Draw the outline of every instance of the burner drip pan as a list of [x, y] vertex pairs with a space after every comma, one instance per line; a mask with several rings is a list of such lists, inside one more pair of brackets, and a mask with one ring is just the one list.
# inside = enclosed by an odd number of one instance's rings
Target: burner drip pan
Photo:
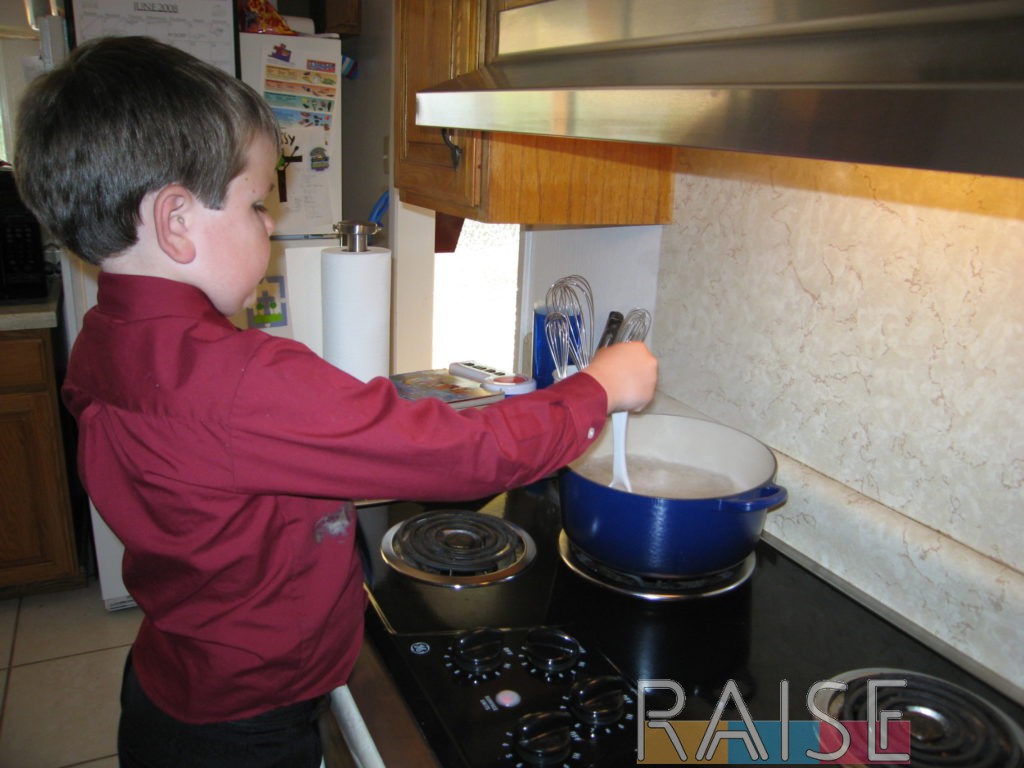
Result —
[[472, 511], [451, 509], [424, 512], [395, 525], [385, 533], [381, 543], [381, 553], [386, 563], [399, 572], [424, 582], [448, 587], [479, 586], [507, 580], [525, 568], [535, 557], [536, 549], [532, 538], [520, 527], [504, 519]]
[[846, 691], [821, 690], [815, 700], [818, 707], [840, 721], [867, 720], [868, 680], [906, 680], [906, 687], [885, 686], [877, 688], [877, 711], [896, 710], [910, 723], [911, 740], [911, 764], [918, 768], [1024, 768], [1024, 730], [999, 709], [968, 690], [942, 679], [919, 673], [897, 669], [860, 669], [837, 675], [834, 680], [848, 684]]
[[560, 534], [558, 542], [559, 552], [564, 563], [575, 573], [593, 584], [618, 593], [651, 601], [675, 601], [697, 599], [720, 595], [735, 589], [747, 581], [753, 573], [756, 562], [756, 555], [752, 553], [739, 563], [729, 568], [709, 574], [695, 577], [665, 578], [654, 578], [616, 570], [593, 558], [571, 542], [564, 530]]

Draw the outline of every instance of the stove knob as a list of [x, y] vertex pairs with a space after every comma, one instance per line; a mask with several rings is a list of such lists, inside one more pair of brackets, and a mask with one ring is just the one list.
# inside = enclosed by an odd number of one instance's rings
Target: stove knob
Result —
[[456, 665], [464, 671], [473, 674], [484, 674], [498, 669], [502, 663], [504, 634], [501, 630], [485, 628], [472, 630], [462, 634], [455, 639], [452, 648], [452, 657]]
[[607, 675], [587, 679], [574, 684], [570, 692], [569, 704], [571, 711], [584, 726], [594, 729], [615, 724], [622, 718], [625, 712], [626, 701], [625, 696], [626, 689], [624, 680], [618, 676]]
[[526, 653], [530, 662], [537, 669], [545, 673], [554, 673], [561, 672], [571, 669], [577, 662], [580, 652], [580, 646], [576, 639], [562, 631], [549, 627], [539, 627], [531, 630], [526, 637], [525, 644]]
[[553, 766], [563, 762], [569, 756], [572, 746], [571, 730], [573, 725], [572, 718], [564, 711], [534, 712], [524, 716], [517, 723], [514, 742], [516, 753], [530, 766]]

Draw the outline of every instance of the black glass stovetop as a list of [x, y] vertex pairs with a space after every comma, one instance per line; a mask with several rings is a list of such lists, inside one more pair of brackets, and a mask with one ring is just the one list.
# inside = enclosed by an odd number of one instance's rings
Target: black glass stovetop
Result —
[[[637, 680], [668, 679], [681, 683], [687, 697], [679, 720], [709, 720], [726, 681], [734, 680], [754, 720], [778, 720], [781, 681], [788, 681], [792, 719], [811, 719], [802, 705], [810, 685], [858, 668], [896, 668], [936, 676], [975, 692], [1018, 723], [1024, 723], [1024, 709], [763, 542], [757, 547], [754, 576], [733, 591], [715, 597], [675, 602], [653, 602], [615, 593], [584, 581], [561, 562], [555, 545], [561, 529], [556, 485], [546, 482], [504, 494], [482, 505], [394, 503], [361, 511], [360, 523], [369, 551], [367, 635], [383, 659], [443, 766], [477, 768], [524, 765], [508, 743], [522, 717], [533, 712], [565, 709], [572, 685], [585, 677], [620, 675], [631, 689], [626, 707], [635, 706]], [[458, 590], [421, 582], [393, 570], [380, 558], [379, 542], [387, 528], [428, 508], [473, 508], [514, 522], [534, 537], [538, 552], [532, 564], [507, 582]], [[560, 766], [620, 766], [636, 764], [636, 722], [632, 712], [597, 739], [584, 739]], [[531, 629], [547, 627], [578, 642], [579, 661], [569, 670], [548, 672], [538, 668], [524, 651]], [[453, 661], [454, 650], [470, 630], [498, 630], [479, 640], [500, 655], [498, 668], [490, 671], [465, 670]], [[658, 706], [657, 693], [647, 700], [650, 709]]]

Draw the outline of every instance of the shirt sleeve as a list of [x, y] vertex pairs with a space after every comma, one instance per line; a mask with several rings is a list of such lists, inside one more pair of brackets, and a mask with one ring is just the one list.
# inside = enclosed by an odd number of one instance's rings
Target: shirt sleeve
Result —
[[387, 377], [364, 383], [328, 364], [301, 345], [274, 340], [258, 347], [243, 376], [229, 415], [230, 455], [238, 491], [354, 499], [381, 498], [464, 500], [478, 498], [532, 482], [560, 468], [580, 455], [596, 438], [605, 424], [607, 403], [603, 387], [583, 372], [550, 387], [479, 408], [456, 410], [436, 399], [403, 400]]

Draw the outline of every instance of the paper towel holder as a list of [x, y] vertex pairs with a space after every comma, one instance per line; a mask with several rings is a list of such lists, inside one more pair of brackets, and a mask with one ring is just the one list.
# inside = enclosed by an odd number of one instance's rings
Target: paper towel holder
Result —
[[368, 238], [382, 231], [380, 224], [371, 221], [349, 220], [344, 220], [333, 225], [333, 230], [338, 234], [342, 241], [344, 250], [352, 252], [363, 252], [368, 250]]

